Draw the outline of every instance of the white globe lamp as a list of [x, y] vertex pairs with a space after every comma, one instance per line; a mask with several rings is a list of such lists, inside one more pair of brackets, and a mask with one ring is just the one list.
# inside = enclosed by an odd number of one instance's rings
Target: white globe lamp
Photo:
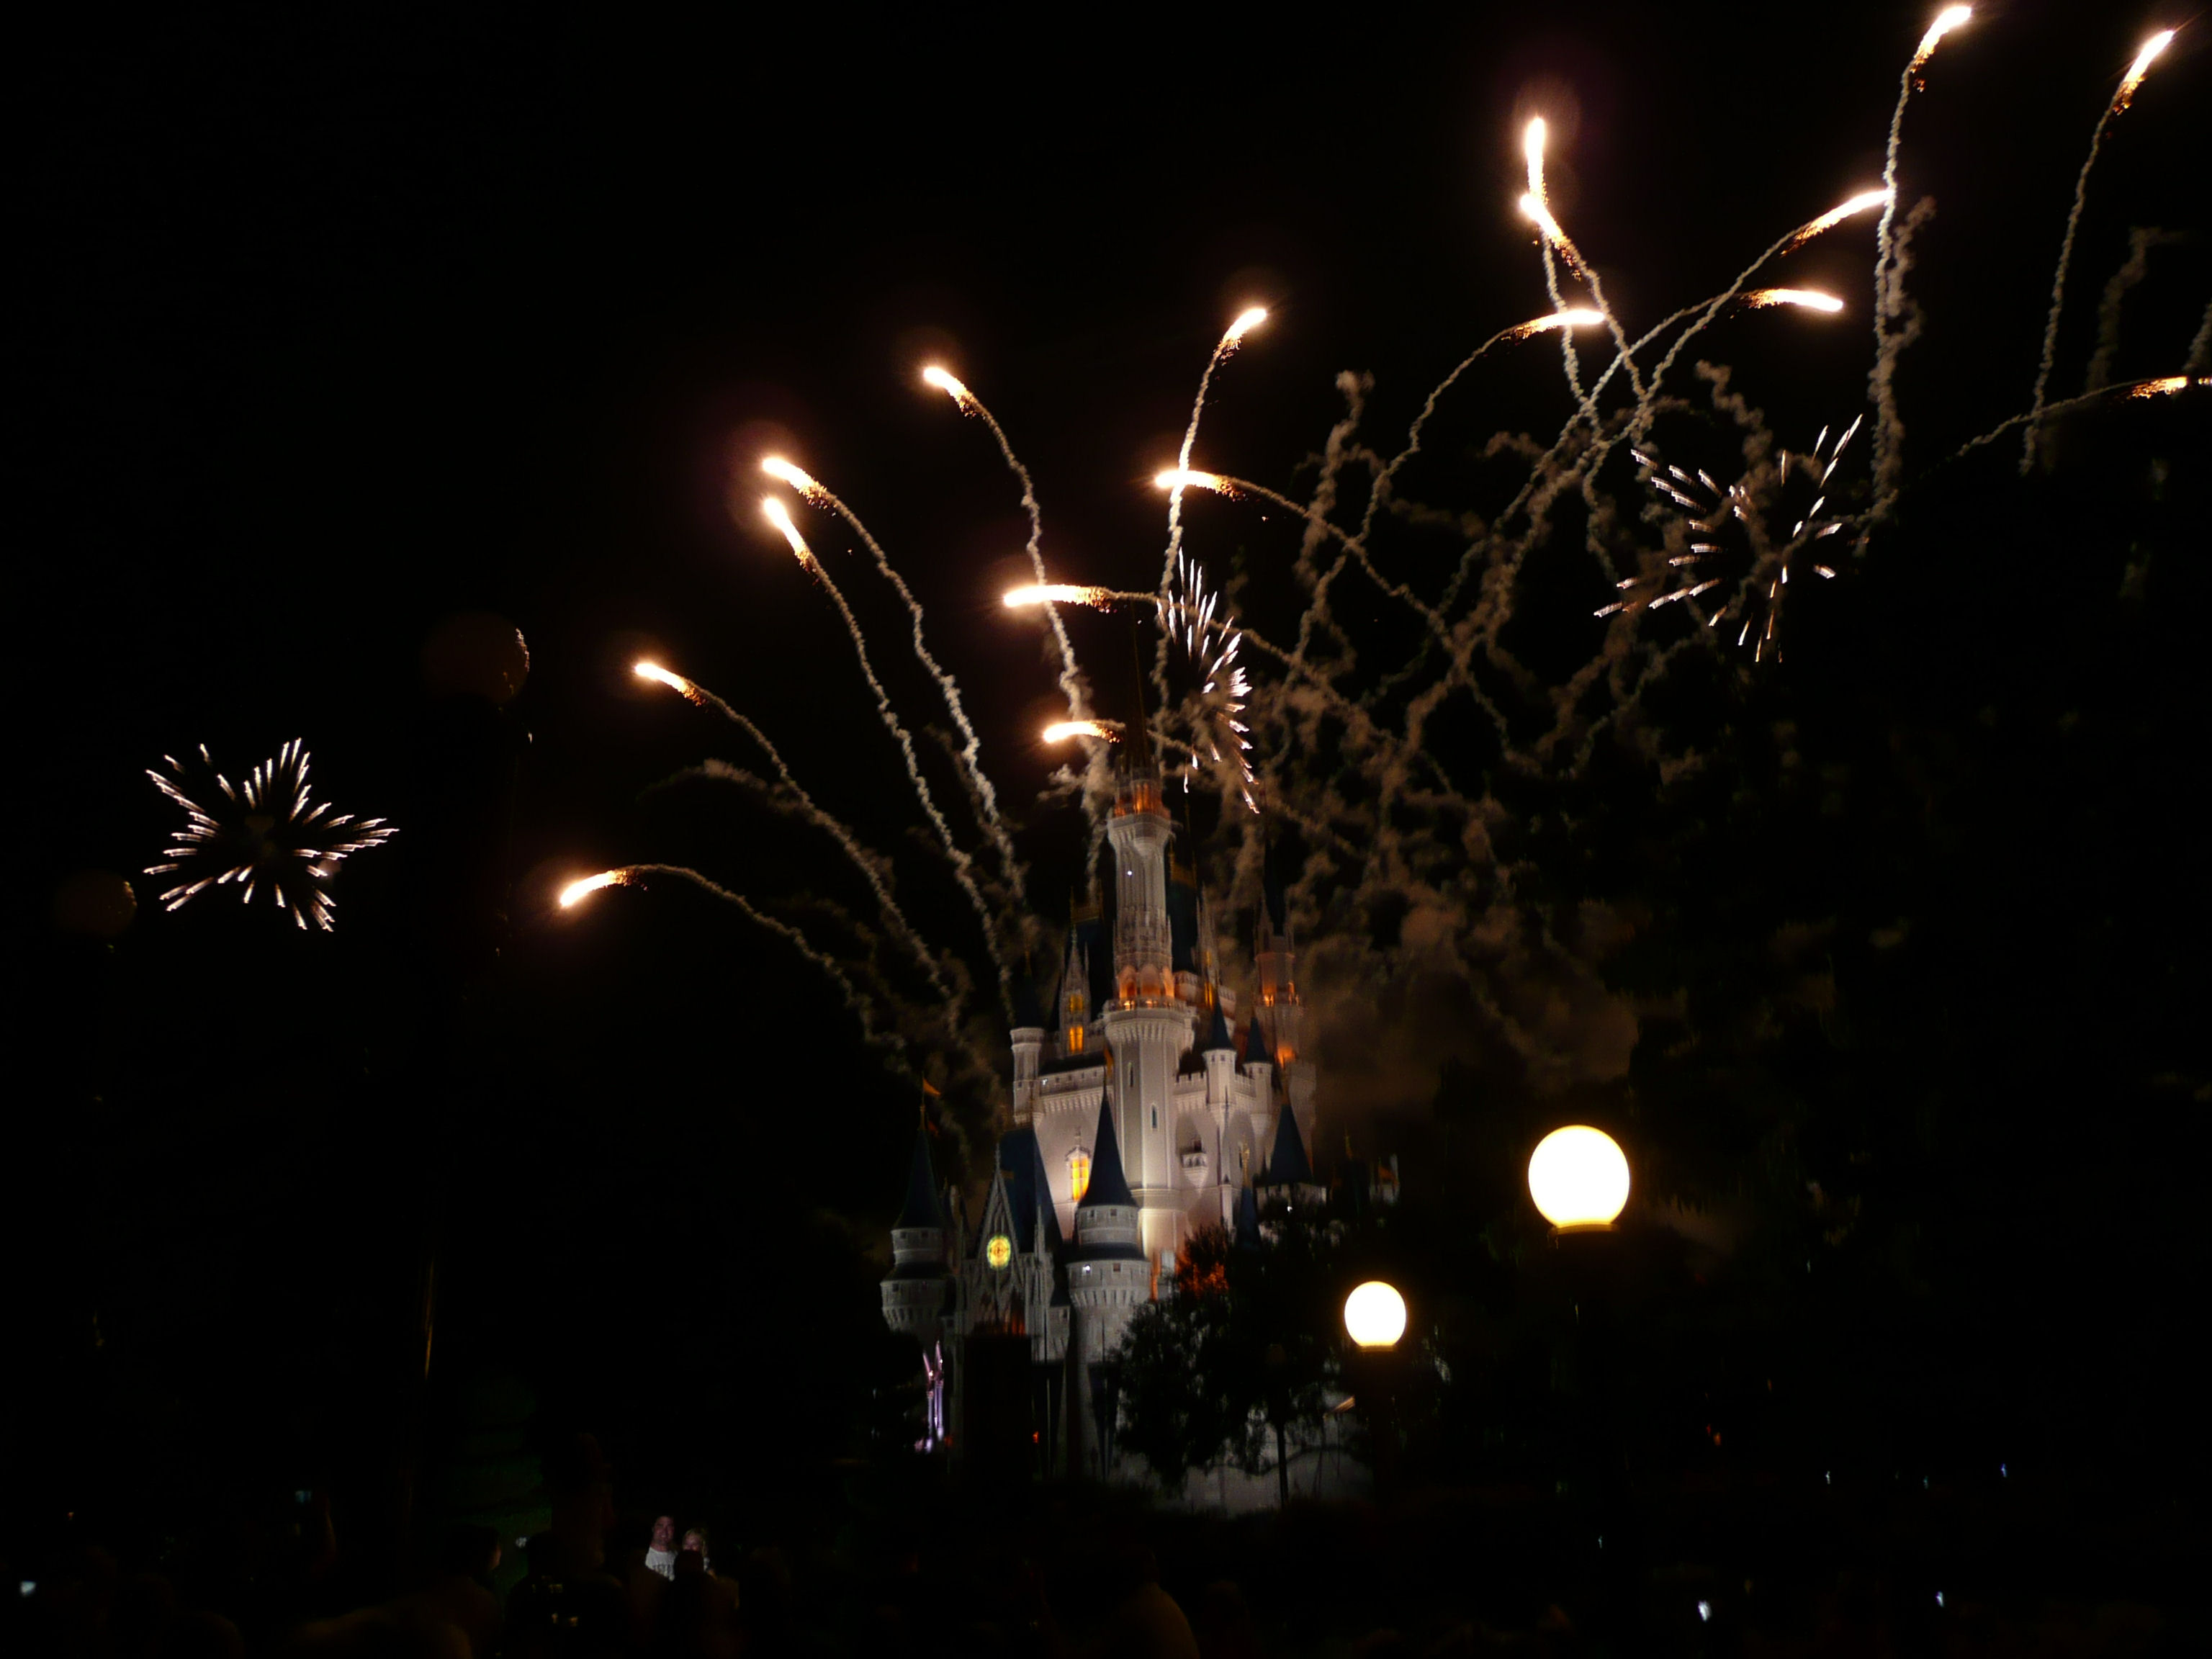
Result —
[[1587, 1126], [1571, 1126], [1553, 1131], [1539, 1143], [1529, 1162], [1528, 1177], [1531, 1197], [1539, 1210], [1559, 1233], [1609, 1231], [1626, 1205], [1630, 1193], [1630, 1170], [1620, 1147], [1603, 1131]]
[[1371, 1350], [1393, 1348], [1402, 1337], [1407, 1322], [1407, 1307], [1401, 1294], [1387, 1282], [1371, 1281], [1358, 1285], [1347, 1297], [1344, 1309], [1344, 1322], [1347, 1334], [1359, 1348]]

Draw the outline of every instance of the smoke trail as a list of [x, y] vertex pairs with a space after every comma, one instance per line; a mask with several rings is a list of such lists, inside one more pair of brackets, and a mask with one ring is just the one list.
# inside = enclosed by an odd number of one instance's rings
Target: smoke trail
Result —
[[[867, 883], [893, 933], [908, 944], [936, 991], [949, 1005], [948, 1018], [957, 1030], [964, 1016], [963, 1000], [945, 985], [936, 962], [892, 897], [879, 858], [864, 847], [850, 827], [820, 806], [794, 776], [779, 750], [755, 723], [713, 691], [688, 678], [667, 673], [654, 665], [641, 662], [635, 668], [640, 677], [668, 684], [698, 706], [710, 707], [741, 730], [759, 747], [775, 768], [790, 808], [830, 836]], [[752, 775], [712, 759], [696, 769], [706, 775], [757, 781]]]
[[1935, 198], [1924, 197], [1917, 201], [1894, 234], [1888, 270], [1891, 276], [1883, 301], [1897, 327], [1885, 333], [1869, 381], [1875, 411], [1873, 464], [1874, 498], [1869, 516], [1877, 518], [1885, 515], [1900, 490], [1903, 473], [1902, 444], [1905, 428], [1896, 409], [1895, 375], [1901, 355], [1922, 333], [1924, 318], [1917, 302], [1905, 298], [1905, 278], [1911, 270], [1911, 240], [1935, 217]]
[[[1189, 471], [1195, 439], [1216, 369], [1235, 353], [1245, 331], [1266, 319], [1266, 311], [1255, 307], [1239, 314], [1218, 342], [1203, 372], [1178, 454], [1177, 471]], [[1182, 539], [1181, 518], [1183, 484], [1170, 487], [1168, 512], [1168, 541], [1158, 592], [1164, 599], [1171, 587]], [[1169, 696], [1167, 673], [1169, 641], [1164, 629], [1156, 648], [1152, 675], [1162, 714]]]
[[2110, 382], [2112, 365], [2118, 351], [2122, 310], [2126, 295], [2148, 276], [2149, 253], [2155, 247], [2188, 240], [2184, 234], [2155, 228], [2135, 227], [2130, 228], [2129, 257], [2108, 281], [2100, 303], [2097, 323], [2097, 344], [2085, 378], [2083, 392], [2094, 392]]
[[2183, 366], [2185, 372], [2194, 374], [2202, 374], [2212, 367], [2212, 304], [2209, 304], [2198, 329], [2192, 339]]
[[856, 1016], [864, 1043], [886, 1051], [886, 1062], [901, 1078], [919, 1082], [907, 1060], [905, 1042], [895, 1033], [878, 1032], [874, 1027], [872, 1009], [837, 963], [814, 945], [798, 928], [756, 908], [744, 896], [724, 887], [693, 868], [653, 862], [624, 866], [626, 876], [660, 874], [683, 878], [738, 908], [757, 925], [784, 939], [837, 988], [848, 1008]]
[[2087, 185], [2109, 123], [2119, 106], [2114, 103], [2102, 112], [2094, 130], [2088, 151], [2077, 178], [2076, 186], [2065, 228], [2054, 278], [2039, 365], [2033, 388], [2019, 470], [2023, 477], [2033, 468], [2038, 446], [2038, 419], [2043, 411], [2045, 397], [2054, 364], [2066, 279], [2081, 218], [2085, 206]]
[[921, 772], [910, 733], [897, 715], [871, 662], [861, 628], [842, 592], [778, 503], [770, 497], [769, 515], [790, 541], [793, 550], [833, 601], [851, 636], [866, 682], [875, 696], [881, 721], [897, 743], [918, 799], [936, 831], [958, 883], [977, 915], [986, 945], [998, 977], [1002, 1006], [1010, 1026], [1014, 1019], [1008, 969], [1000, 948], [994, 919], [975, 879], [972, 860], [958, 845]]
[[[1038, 586], [1049, 586], [1041, 552], [1042, 530], [1041, 508], [1030, 471], [1015, 453], [1003, 428], [988, 407], [963, 383], [939, 369], [933, 375], [926, 370], [924, 379], [948, 392], [962, 411], [982, 421], [996, 442], [1004, 461], [1021, 487], [1023, 506], [1030, 527], [1025, 550]], [[1048, 620], [1061, 662], [1059, 682], [1066, 698], [1070, 720], [1091, 719], [1090, 693], [1061, 617], [1056, 609], [1048, 607]], [[1110, 771], [1103, 750], [1088, 754], [1078, 797], [1093, 838], [1103, 834], [1103, 808], [1111, 793]]]
[[1903, 251], [1893, 246], [1893, 231], [1897, 198], [1897, 170], [1903, 119], [1919, 73], [1944, 34], [1966, 21], [1972, 14], [1966, 5], [1947, 8], [1932, 23], [1900, 76], [1899, 89], [1888, 131], [1882, 182], [1887, 198], [1878, 226], [1874, 288], [1875, 367], [1870, 375], [1869, 390], [1876, 408], [1876, 424], [1872, 434], [1875, 477], [1893, 477], [1898, 464], [1892, 453], [1898, 441], [1893, 428], [1896, 411], [1888, 381], [1895, 361], [1888, 337], [1889, 322], [1902, 307]]
[[848, 524], [872, 555], [880, 573], [889, 580], [908, 608], [911, 617], [913, 648], [918, 659], [936, 683], [963, 741], [954, 756], [969, 779], [979, 808], [977, 816], [996, 848], [1009, 890], [1018, 897], [1025, 873], [1002, 820], [994, 785], [980, 766], [981, 739], [966, 713], [958, 685], [929, 651], [925, 639], [923, 609], [890, 561], [885, 551], [848, 503], [820, 483], [794, 468], [787, 468], [785, 480], [805, 479], [800, 487], [809, 498], [834, 510]]
[[888, 861], [860, 843], [848, 827], [819, 807], [805, 792], [788, 786], [777, 787], [740, 767], [711, 757], [672, 775], [661, 787], [696, 777], [732, 783], [753, 793], [775, 811], [816, 826], [831, 836], [864, 879], [878, 903], [886, 931], [905, 948], [947, 1006], [945, 1018], [957, 1034], [965, 1013], [963, 995], [946, 982], [939, 963], [891, 895], [885, 871]]

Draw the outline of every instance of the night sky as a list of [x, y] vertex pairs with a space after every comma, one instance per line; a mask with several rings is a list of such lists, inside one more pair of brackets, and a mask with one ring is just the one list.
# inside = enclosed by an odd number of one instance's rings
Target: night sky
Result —
[[[1246, 302], [1274, 314], [1218, 382], [1198, 463], [1287, 488], [1340, 410], [1332, 377], [1375, 374], [1374, 428], [1395, 433], [1474, 342], [1548, 307], [1534, 244], [1512, 210], [1528, 114], [1553, 122], [1553, 204], [1636, 325], [1720, 287], [1788, 226], [1878, 181], [1918, 6], [1827, 10], [1777, 25], [1736, 8], [1429, 8], [1349, 14], [1319, 26], [1254, 13], [1042, 15], [995, 27], [936, 15], [727, 11], [719, 20], [480, 9], [50, 21], [9, 56], [14, 1264], [28, 1354], [1, 1454], [46, 1495], [252, 1468], [254, 1478], [339, 1480], [405, 1397], [426, 1261], [438, 1261], [436, 1365], [531, 1377], [551, 1414], [596, 1429], [660, 1489], [755, 1474], [841, 1447], [850, 1411], [899, 1357], [880, 1337], [868, 1252], [896, 1200], [915, 1104], [802, 963], [702, 896], [669, 883], [556, 922], [560, 880], [640, 860], [692, 861], [757, 896], [826, 880], [818, 848], [700, 784], [659, 786], [709, 755], [747, 758], [711, 715], [631, 687], [641, 645], [767, 726], [825, 805], [898, 846], [918, 918], [934, 931], [971, 924], [910, 839], [915, 817], [835, 619], [732, 480], [772, 443], [851, 501], [894, 554], [978, 718], [986, 766], [1024, 812], [1055, 761], [1030, 735], [1056, 704], [1038, 633], [997, 605], [1026, 526], [987, 433], [919, 386], [925, 361], [945, 362], [985, 398], [1036, 475], [1055, 576], [1148, 588], [1168, 464], [1207, 351]], [[1952, 879], [1950, 855], [1879, 869], [1912, 811], [1879, 792], [1850, 797], [1818, 854], [1781, 836], [1726, 854], [1734, 879], [1809, 912], [1950, 915], [1973, 947], [1869, 996], [1958, 1012], [1956, 1047], [1928, 1062], [2008, 1098], [1960, 1109], [2018, 1132], [2002, 1174], [1955, 1148], [1921, 1169], [1934, 1208], [2026, 1216], [1960, 1271], [2019, 1322], [2154, 1323], [2182, 1247], [2144, 1232], [2203, 1143], [2203, 579], [2156, 574], [2142, 635], [2068, 617], [2124, 580], [2136, 530], [2095, 533], [2143, 495], [2138, 448], [2178, 458], [2163, 545], [2205, 545], [2202, 407], [2099, 428], [2071, 493], [2002, 498], [1939, 483], [1910, 555], [1954, 549], [1990, 561], [1966, 572], [1891, 562], [1838, 605], [1805, 660], [1836, 670], [1790, 714], [1866, 751], [1935, 732], [1923, 805], [1972, 838], [1984, 887]], [[2025, 406], [2069, 192], [2094, 118], [2142, 34], [2180, 14], [2007, 4], [1946, 43], [1907, 123], [1904, 191], [1934, 195], [1912, 289], [1929, 313], [1903, 378], [1910, 445], [1928, 461]], [[150, 863], [173, 816], [143, 769], [204, 741], [234, 774], [306, 737], [320, 793], [402, 834], [346, 866], [332, 937], [300, 935], [275, 913], [208, 898], [106, 940], [56, 919], [73, 874]], [[2190, 27], [2116, 127], [2091, 189], [2060, 388], [2078, 387], [2095, 300], [2136, 225], [2190, 231], [2130, 302], [2122, 380], [2179, 368], [2207, 295], [2200, 153], [2207, 58]], [[1863, 398], [1870, 226], [1814, 245], [1786, 277], [1848, 296], [1836, 320], [1768, 316], [1723, 325], [1713, 354], [1744, 366], [1778, 431], [1810, 430]], [[1561, 843], [1553, 868], [1563, 908], [1584, 898], [1668, 908], [1658, 811], [1595, 818], [1597, 851]], [[1438, 1080], [1529, 1097], [1476, 1041], [1389, 1074], [1398, 1097], [1325, 1125], [1370, 1152], [1421, 1146]], [[525, 689], [502, 709], [459, 690], [425, 648], [453, 618], [489, 612], [526, 637]], [[1296, 534], [1243, 509], [1194, 507], [1194, 544], [1270, 615]], [[1486, 368], [1482, 426], [1548, 434], [1569, 410], [1543, 343]], [[1038, 812], [1029, 899], [1054, 927], [1081, 877], [1079, 823]], [[901, 620], [826, 520], [808, 522], [919, 708]], [[1071, 619], [1103, 697], [1126, 700], [1129, 628]], [[1983, 707], [2122, 732], [2094, 762]], [[798, 1431], [765, 1449], [733, 1425], [782, 1412]], [[1677, 939], [1673, 967], [1727, 954], [1711, 933]], [[1674, 1144], [1684, 1190], [1728, 1182]], [[1910, 1076], [1849, 1073], [1836, 1088], [1913, 1087]]]

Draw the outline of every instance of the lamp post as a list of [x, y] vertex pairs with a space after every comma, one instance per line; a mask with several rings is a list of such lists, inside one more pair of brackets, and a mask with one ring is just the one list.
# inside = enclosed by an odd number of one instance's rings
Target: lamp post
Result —
[[1356, 1397], [1367, 1401], [1367, 1417], [1374, 1448], [1376, 1497], [1380, 1501], [1394, 1494], [1397, 1455], [1395, 1401], [1398, 1345], [1407, 1326], [1407, 1310], [1403, 1296], [1389, 1283], [1375, 1279], [1358, 1285], [1346, 1298], [1343, 1312], [1345, 1328], [1357, 1349], [1351, 1369]]
[[1584, 1124], [1556, 1128], [1540, 1141], [1528, 1161], [1528, 1179], [1531, 1200], [1551, 1224], [1553, 1261], [1565, 1318], [1556, 1328], [1553, 1381], [1566, 1434], [1578, 1478], [1600, 1489], [1610, 1486], [1617, 1460], [1607, 1445], [1607, 1401], [1594, 1398], [1584, 1371], [1605, 1370], [1601, 1351], [1607, 1335], [1601, 1281], [1616, 1251], [1605, 1241], [1626, 1205], [1631, 1188], [1630, 1168], [1620, 1146], [1604, 1132]]

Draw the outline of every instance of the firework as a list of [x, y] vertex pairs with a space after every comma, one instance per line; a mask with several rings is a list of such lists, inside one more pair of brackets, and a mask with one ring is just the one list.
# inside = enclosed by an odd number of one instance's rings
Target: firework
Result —
[[[1667, 557], [1664, 566], [1686, 585], [1662, 591], [1656, 585], [1668, 576], [1631, 576], [1617, 584], [1623, 590], [1640, 590], [1593, 613], [1599, 617], [1689, 601], [1729, 582], [1732, 590], [1706, 619], [1709, 629], [1732, 610], [1745, 614], [1739, 645], [1758, 631], [1754, 660], [1763, 661], [1770, 650], [1778, 655], [1778, 629], [1793, 564], [1809, 562], [1809, 549], [1845, 528], [1844, 518], [1828, 512], [1830, 480], [1863, 422], [1856, 418], [1829, 444], [1829, 428], [1823, 428], [1808, 450], [1796, 456], [1784, 450], [1775, 465], [1723, 487], [1705, 469], [1686, 470], [1642, 449], [1631, 452], [1651, 489], [1680, 512], [1686, 550]], [[1788, 506], [1793, 478], [1802, 474], [1812, 480], [1813, 500], [1801, 509]], [[1733, 562], [1741, 568], [1735, 580], [1709, 572]], [[1810, 565], [1824, 580], [1834, 578], [1832, 566]]]
[[1885, 188], [1875, 188], [1855, 195], [1829, 211], [1801, 226], [1787, 238], [1779, 251], [1784, 252], [1790, 252], [1857, 215], [1888, 204], [1892, 192]]
[[1060, 584], [1030, 584], [1010, 589], [1001, 596], [1001, 603], [1007, 609], [1020, 609], [1054, 604], [1076, 604], [1102, 609], [1126, 598], [1149, 599], [1150, 595], [1126, 595], [1099, 586]]
[[1832, 313], [1844, 310], [1844, 303], [1839, 298], [1814, 290], [1789, 288], [1772, 288], [1750, 291], [1741, 296], [1741, 302], [1747, 308], [1761, 308], [1779, 306], [1790, 306]]
[[[1267, 319], [1265, 308], [1254, 307], [1239, 313], [1224, 331], [1210, 356], [1202, 373], [1174, 471], [1188, 473], [1194, 444], [1215, 371], [1238, 349], [1245, 334]], [[1169, 489], [1167, 542], [1158, 588], [1164, 600], [1169, 594], [1182, 545], [1182, 507], [1185, 481], [1179, 479], [1162, 486]], [[1153, 672], [1154, 684], [1164, 703], [1167, 696], [1168, 642], [1164, 633], [1156, 652]]]
[[615, 886], [632, 884], [634, 872], [625, 867], [603, 872], [572, 881], [562, 887], [558, 896], [558, 905], [564, 909], [570, 908], [592, 893]]
[[1936, 17], [1900, 76], [1899, 88], [1888, 131], [1882, 182], [1883, 206], [1877, 229], [1874, 282], [1874, 362], [1869, 376], [1869, 391], [1876, 409], [1874, 470], [1878, 484], [1887, 489], [1898, 468], [1894, 377], [1897, 356], [1905, 342], [1891, 325], [1903, 313], [1903, 271], [1893, 231], [1896, 206], [1897, 171], [1905, 113], [1920, 73], [1944, 37], [1972, 19], [1972, 7], [1960, 4], [1947, 7]]
[[2104, 108], [2093, 131], [2087, 153], [2077, 178], [2075, 192], [2063, 233], [2051, 293], [2038, 372], [2033, 386], [2019, 469], [2024, 477], [2034, 465], [2046, 390], [2054, 368], [2067, 275], [2086, 200], [2087, 186], [2112, 118], [2126, 111], [2144, 76], [2173, 37], [2174, 30], [2165, 30], [2150, 37], [2140, 50], [2112, 100]]
[[2124, 112], [2150, 68], [2174, 38], [2176, 30], [2167, 29], [2154, 34], [2145, 41], [2117, 91], [2112, 105], [2114, 112]]
[[921, 377], [925, 384], [950, 395], [964, 413], [975, 413], [980, 406], [963, 384], [949, 372], [939, 366], [930, 365], [921, 371]]
[[1955, 4], [1947, 8], [1937, 15], [1923, 36], [1908, 65], [1907, 73], [1915, 73], [1926, 64], [1940, 42], [1946, 35], [1969, 21], [1972, 16], [1972, 7], [1963, 4]]
[[1155, 488], [1176, 491], [1188, 488], [1197, 488], [1233, 497], [1237, 492], [1231, 481], [1218, 474], [1179, 466], [1162, 471], [1155, 475], [1152, 482]]
[[783, 534], [801, 565], [814, 575], [834, 604], [853, 643], [863, 678], [875, 698], [879, 720], [899, 748], [915, 797], [933, 829], [957, 882], [977, 916], [987, 951], [996, 971], [1002, 1002], [1010, 1020], [1012, 1016], [1011, 982], [992, 909], [976, 884], [972, 857], [961, 848], [921, 772], [911, 733], [899, 717], [872, 665], [864, 632], [841, 590], [813, 554], [781, 502], [772, 496], [763, 500], [763, 514]]
[[160, 896], [167, 909], [173, 912], [207, 889], [237, 885], [244, 903], [260, 888], [304, 930], [311, 920], [324, 932], [333, 927], [328, 883], [345, 858], [379, 845], [398, 831], [382, 819], [330, 813], [330, 803], [313, 803], [309, 788], [310, 758], [302, 740], [295, 738], [235, 786], [215, 767], [206, 745], [198, 748], [201, 769], [211, 779], [215, 792], [194, 784], [174, 757], [164, 756], [167, 772], [147, 771], [157, 788], [187, 815], [162, 853], [164, 861], [147, 867], [146, 873], [184, 878]]
[[999, 854], [1002, 875], [1011, 886], [1020, 886], [1022, 869], [1000, 813], [994, 786], [980, 764], [981, 738], [969, 717], [957, 682], [930, 651], [925, 636], [923, 607], [890, 561], [887, 552], [857, 514], [843, 500], [793, 464], [772, 456], [762, 461], [763, 471], [799, 489], [811, 504], [839, 514], [868, 549], [880, 574], [890, 582], [908, 611], [911, 621], [911, 644], [916, 658], [938, 688], [963, 741], [956, 757], [966, 775], [980, 815]]
[[633, 673], [636, 678], [661, 684], [677, 692], [696, 706], [705, 706], [706, 696], [696, 684], [649, 660], [641, 660], [633, 665]]
[[803, 470], [783, 458], [772, 456], [762, 459], [759, 468], [763, 473], [787, 484], [811, 503], [817, 506], [827, 505], [830, 498], [827, 490]]
[[1095, 720], [1056, 722], [1048, 725], [1041, 732], [1041, 740], [1047, 744], [1055, 744], [1079, 737], [1087, 737], [1107, 741], [1118, 741], [1120, 733], [1117, 724]]

